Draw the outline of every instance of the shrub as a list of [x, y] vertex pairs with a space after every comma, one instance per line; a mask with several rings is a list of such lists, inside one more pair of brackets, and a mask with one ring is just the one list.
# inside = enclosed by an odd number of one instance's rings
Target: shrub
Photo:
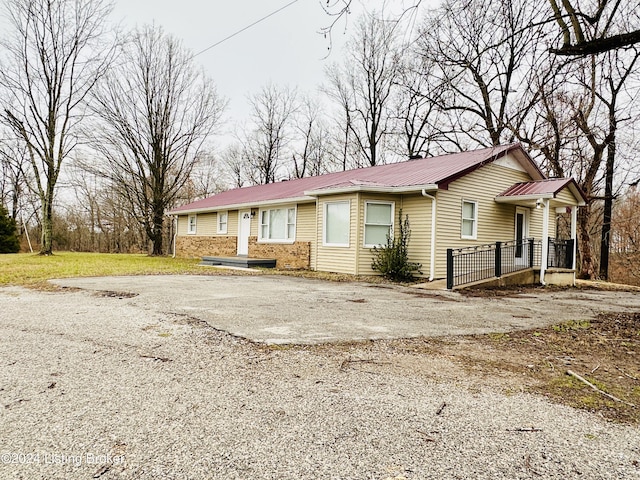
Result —
[[371, 266], [373, 270], [378, 271], [386, 278], [395, 281], [410, 281], [414, 279], [414, 272], [420, 273], [421, 264], [409, 261], [408, 256], [408, 245], [410, 238], [410, 226], [408, 215], [402, 221], [402, 211], [400, 211], [400, 218], [398, 235], [387, 235], [387, 245], [372, 248], [374, 256]]
[[20, 249], [20, 244], [17, 232], [16, 224], [15, 220], [9, 217], [7, 210], [0, 204], [0, 254], [7, 253], [17, 253]]

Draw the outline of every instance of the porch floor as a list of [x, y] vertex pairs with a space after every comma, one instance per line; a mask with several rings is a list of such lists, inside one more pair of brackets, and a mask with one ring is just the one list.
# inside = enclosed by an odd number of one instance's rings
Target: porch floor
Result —
[[251, 258], [244, 256], [229, 257], [203, 256], [200, 265], [203, 266], [222, 266], [233, 267], [250, 268], [254, 267], [271, 268], [275, 268], [276, 264], [276, 259], [255, 258]]

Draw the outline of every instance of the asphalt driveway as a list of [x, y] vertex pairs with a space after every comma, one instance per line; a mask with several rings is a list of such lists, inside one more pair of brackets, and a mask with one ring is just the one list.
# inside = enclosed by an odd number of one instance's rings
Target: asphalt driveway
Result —
[[215, 328], [252, 341], [279, 344], [310, 344], [380, 339], [488, 333], [539, 327], [568, 320], [588, 320], [601, 312], [616, 311], [637, 311], [640, 307], [640, 293], [572, 289], [528, 292], [507, 297], [489, 298], [468, 297], [456, 292], [419, 290], [415, 288], [363, 283], [341, 283], [282, 276], [178, 276], [134, 276], [62, 279], [53, 281], [56, 285], [91, 291], [94, 295], [114, 297], [114, 301], [129, 303], [155, 313], [182, 315], [204, 321]]

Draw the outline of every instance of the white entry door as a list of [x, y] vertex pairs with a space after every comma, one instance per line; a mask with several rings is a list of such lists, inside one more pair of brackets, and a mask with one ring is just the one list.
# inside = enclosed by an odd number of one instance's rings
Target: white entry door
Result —
[[250, 233], [251, 223], [251, 210], [240, 210], [239, 213], [238, 229], [237, 246], [237, 255], [248, 255], [248, 246]]
[[529, 259], [529, 245], [526, 241], [529, 233], [529, 210], [525, 208], [516, 207], [515, 218], [515, 239], [516, 243], [515, 250], [515, 265], [526, 265]]

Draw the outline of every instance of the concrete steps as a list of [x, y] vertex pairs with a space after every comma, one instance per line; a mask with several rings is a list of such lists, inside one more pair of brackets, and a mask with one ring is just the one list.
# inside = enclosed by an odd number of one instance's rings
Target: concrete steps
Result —
[[275, 268], [276, 264], [276, 259], [271, 259], [251, 258], [243, 256], [229, 257], [223, 257], [203, 256], [200, 265], [205, 266], [221, 266], [245, 268], [261, 267], [264, 268]]

